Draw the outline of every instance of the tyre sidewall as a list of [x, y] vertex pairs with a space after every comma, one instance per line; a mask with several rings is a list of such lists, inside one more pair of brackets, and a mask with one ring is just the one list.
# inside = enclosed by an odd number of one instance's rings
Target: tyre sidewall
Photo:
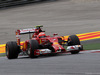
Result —
[[14, 59], [18, 57], [18, 46], [16, 42], [12, 41], [11, 42], [7, 42], [6, 45], [6, 55], [8, 59]]

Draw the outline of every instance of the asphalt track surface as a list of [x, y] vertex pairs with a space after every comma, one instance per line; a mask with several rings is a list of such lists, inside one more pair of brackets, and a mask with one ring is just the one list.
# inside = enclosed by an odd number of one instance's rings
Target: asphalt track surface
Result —
[[[0, 10], [0, 44], [6, 43], [8, 41], [15, 40], [15, 30], [21, 28], [28, 28], [33, 27], [36, 25], [44, 25], [44, 28], [42, 29], [46, 30], [46, 34], [50, 34], [51, 35], [54, 33], [59, 33], [59, 35], [65, 35], [78, 34], [83, 33], [96, 31], [100, 31], [100, 1], [98, 0], [95, 1], [91, 0], [85, 1], [87, 0], [78, 1], [80, 0], [59, 0], [55, 2], [36, 3], [28, 5], [21, 6], [4, 9]], [[55, 56], [49, 56], [45, 57], [43, 56], [39, 58], [35, 59], [31, 59], [27, 57], [20, 57], [17, 59], [13, 60], [9, 60], [5, 57], [1, 57], [0, 60], [0, 75], [100, 75], [100, 53], [81, 53], [77, 55], [66, 54], [62, 54]], [[27, 38], [23, 37], [24, 38], [23, 40]]]
[[20, 57], [17, 59], [9, 60], [5, 57], [1, 57], [0, 60], [0, 75], [100, 75], [100, 53], [92, 53], [82, 52], [82, 53], [74, 55], [69, 54], [71, 53], [65, 54], [61, 54], [54, 56], [43, 56], [35, 59], [31, 59], [26, 56], [27, 57]]

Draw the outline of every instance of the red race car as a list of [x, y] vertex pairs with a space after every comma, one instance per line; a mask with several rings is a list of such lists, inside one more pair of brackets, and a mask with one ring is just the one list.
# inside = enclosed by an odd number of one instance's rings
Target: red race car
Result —
[[[17, 41], [10, 41], [6, 43], [6, 55], [8, 59], [15, 59], [19, 57], [17, 56], [21, 53], [24, 53], [28, 55], [31, 58], [35, 58], [41, 56], [39, 55], [52, 54], [62, 53], [71, 52], [71, 54], [77, 54], [81, 51], [79, 50], [83, 50], [83, 46], [80, 43], [80, 42], [79, 38], [75, 35], [73, 35], [69, 36], [67, 41], [65, 41], [63, 36], [57, 36], [57, 34], [53, 34], [53, 37], [50, 36], [45, 34], [44, 32], [46, 31], [44, 31], [40, 28], [44, 26], [41, 25], [36, 26], [35, 28], [21, 29], [16, 31], [16, 37]], [[22, 43], [20, 41], [20, 35], [22, 35], [23, 34], [29, 34], [29, 40], [27, 40]]]

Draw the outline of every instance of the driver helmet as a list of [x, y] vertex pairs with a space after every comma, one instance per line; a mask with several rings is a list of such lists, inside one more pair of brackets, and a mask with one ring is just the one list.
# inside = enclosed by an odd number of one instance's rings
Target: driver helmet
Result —
[[40, 32], [38, 36], [39, 38], [43, 38], [47, 36], [46, 35], [44, 32]]

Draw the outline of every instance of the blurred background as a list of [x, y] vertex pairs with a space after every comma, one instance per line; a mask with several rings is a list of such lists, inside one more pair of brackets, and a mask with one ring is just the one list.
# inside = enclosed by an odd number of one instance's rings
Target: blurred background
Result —
[[13, 6], [17, 5], [30, 3], [43, 1], [56, 1], [54, 0], [0, 0], [0, 8], [4, 7]]

